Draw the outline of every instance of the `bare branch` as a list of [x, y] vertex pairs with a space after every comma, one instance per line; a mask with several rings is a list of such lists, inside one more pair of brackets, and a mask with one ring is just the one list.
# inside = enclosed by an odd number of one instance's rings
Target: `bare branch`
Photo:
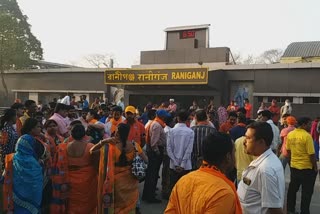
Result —
[[265, 51], [260, 57], [262, 62], [269, 64], [271, 64], [279, 62], [281, 57], [283, 54], [283, 50], [279, 49], [272, 49]]
[[97, 68], [105, 67], [109, 68], [110, 66], [111, 59], [115, 60], [115, 58], [113, 54], [91, 54], [84, 57], [83, 57], [87, 63], [88, 63], [92, 66], [96, 67]]

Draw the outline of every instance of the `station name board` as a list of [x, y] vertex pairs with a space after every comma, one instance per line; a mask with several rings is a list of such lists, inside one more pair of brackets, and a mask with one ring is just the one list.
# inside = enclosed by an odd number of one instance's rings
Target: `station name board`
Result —
[[185, 85], [192, 84], [208, 84], [208, 68], [180, 68], [178, 69], [118, 69], [113, 69], [109, 70], [109, 69], [105, 71], [105, 84], [112, 85], [160, 85], [158, 84], [165, 85], [175, 85], [179, 84], [182, 85], [187, 84]]

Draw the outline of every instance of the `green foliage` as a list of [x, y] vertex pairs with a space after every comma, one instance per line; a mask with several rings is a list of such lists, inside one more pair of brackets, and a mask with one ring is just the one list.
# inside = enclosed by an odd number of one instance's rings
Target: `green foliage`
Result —
[[11, 69], [20, 69], [27, 68], [31, 65], [35, 64], [33, 60], [37, 60], [42, 59], [43, 52], [40, 41], [31, 33], [30, 26], [27, 21], [27, 16], [23, 15], [18, 5], [16, 0], [0, 0], [0, 67], [1, 71]]

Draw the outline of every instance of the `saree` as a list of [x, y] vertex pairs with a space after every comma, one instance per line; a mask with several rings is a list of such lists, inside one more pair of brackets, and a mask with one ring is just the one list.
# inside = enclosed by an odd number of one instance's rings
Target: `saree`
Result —
[[[66, 138], [63, 140], [63, 143], [67, 144], [75, 140], [72, 138], [74, 137], [70, 136]], [[88, 142], [86, 143], [90, 143], [92, 140], [92, 138], [86, 135], [85, 135], [82, 140], [83, 141]]]
[[70, 187], [69, 196], [68, 194], [67, 213], [70, 214], [76, 214], [80, 213], [91, 214], [95, 214], [97, 205], [97, 172], [93, 165], [91, 161], [91, 157], [89, 152], [93, 144], [87, 144], [84, 153], [81, 157], [68, 157], [68, 164]]
[[[126, 214], [135, 213], [136, 204], [138, 200], [139, 195], [138, 188], [138, 181], [133, 175], [131, 169], [131, 165], [120, 167], [116, 166], [116, 163], [119, 159], [121, 152], [116, 146], [109, 144], [102, 148], [100, 152], [99, 178], [98, 181], [98, 214]], [[127, 160], [131, 162], [134, 156], [134, 150], [131, 152], [126, 154]]]
[[45, 136], [48, 141], [50, 150], [51, 158], [53, 159], [57, 149], [56, 149], [58, 145], [64, 142], [64, 138], [62, 136], [58, 135], [57, 134], [55, 138], [51, 136], [47, 133], [46, 132]]
[[50, 207], [50, 213], [58, 213], [63, 214], [67, 213], [66, 207], [67, 203], [68, 190], [70, 189], [70, 184], [68, 170], [67, 144], [65, 143], [61, 143], [63, 144], [58, 145], [56, 154], [55, 154], [53, 162], [52, 173], [51, 177], [53, 190], [52, 195]]
[[12, 169], [13, 173], [13, 191], [14, 213], [40, 213], [41, 207], [42, 194], [43, 186], [43, 170], [41, 166], [38, 161], [38, 156], [36, 153], [36, 144], [38, 144], [35, 139], [30, 135], [27, 134], [20, 137], [17, 143], [16, 152], [13, 157], [13, 165]]
[[82, 213], [91, 214], [96, 213], [97, 199], [97, 174], [94, 168], [90, 163], [90, 156], [89, 152], [91, 144], [86, 145], [86, 148], [82, 157], [68, 157], [67, 150], [67, 144], [63, 143], [57, 146], [57, 152], [54, 159], [54, 163], [52, 179], [53, 187], [53, 196], [51, 202], [51, 213], [67, 214]]
[[2, 190], [3, 200], [3, 209], [0, 210], [4, 212], [4, 213], [8, 212], [13, 211], [14, 207], [13, 202], [13, 175], [13, 161], [14, 153], [12, 153], [5, 156], [5, 166], [4, 181]]

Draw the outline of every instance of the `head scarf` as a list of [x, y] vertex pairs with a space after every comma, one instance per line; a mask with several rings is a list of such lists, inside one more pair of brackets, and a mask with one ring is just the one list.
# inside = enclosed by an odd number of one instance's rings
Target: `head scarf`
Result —
[[20, 137], [17, 143], [16, 152], [13, 158], [13, 199], [15, 208], [15, 212], [20, 213], [27, 211], [31, 213], [36, 213], [40, 212], [41, 206], [42, 195], [43, 185], [43, 170], [38, 160], [39, 158], [36, 152], [37, 144], [41, 144], [34, 139], [31, 135], [26, 134]]
[[290, 125], [295, 125], [297, 122], [295, 118], [296, 117], [290, 116], [289, 115], [286, 119], [287, 124]]

